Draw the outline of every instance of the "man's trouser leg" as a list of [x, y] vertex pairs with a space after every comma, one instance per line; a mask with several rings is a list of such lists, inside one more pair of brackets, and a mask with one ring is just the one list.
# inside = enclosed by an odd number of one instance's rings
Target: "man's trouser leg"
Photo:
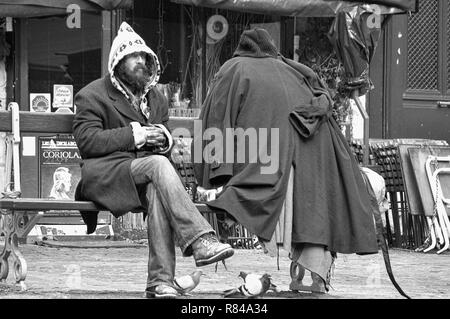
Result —
[[172, 286], [175, 272], [175, 265], [176, 261], [175, 252], [175, 244], [173, 236], [173, 231], [170, 226], [168, 218], [164, 212], [164, 209], [158, 197], [153, 184], [149, 183], [147, 187], [147, 196], [149, 200], [149, 208], [147, 218], [147, 225], [149, 252], [147, 287], [158, 285], [164, 283]]
[[[131, 173], [136, 184], [147, 183], [148, 215], [149, 249], [149, 277], [151, 282], [165, 281], [168, 277], [173, 276], [175, 264], [174, 241], [176, 240], [184, 255], [191, 255], [192, 251], [188, 249], [191, 244], [202, 235], [208, 233], [214, 233], [212, 227], [197, 209], [187, 193], [180, 179], [172, 165], [166, 157], [159, 155], [155, 155], [133, 160], [131, 167]], [[153, 271], [161, 267], [161, 279], [154, 277], [158, 272]], [[152, 239], [153, 243], [149, 244]]]

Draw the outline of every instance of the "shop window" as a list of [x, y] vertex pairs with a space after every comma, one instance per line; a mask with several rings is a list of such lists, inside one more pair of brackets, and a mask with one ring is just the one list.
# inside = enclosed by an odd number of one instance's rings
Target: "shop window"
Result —
[[101, 76], [101, 70], [102, 20], [100, 14], [82, 12], [79, 28], [69, 28], [66, 16], [56, 16], [41, 18], [34, 18], [26, 19], [26, 30], [28, 53], [28, 88], [30, 93], [53, 93], [53, 84], [68, 84], [73, 85], [74, 95], [84, 86]]
[[[125, 18], [142, 37], [159, 58], [161, 66], [161, 77], [158, 86], [170, 101], [170, 107], [169, 114], [176, 116], [186, 116], [197, 115], [215, 74], [223, 63], [231, 58], [237, 46], [241, 33], [246, 29], [256, 26], [265, 27], [272, 31], [278, 45], [282, 46], [280, 23], [280, 18], [271, 16], [245, 13], [231, 11], [180, 5], [166, 0], [156, 0], [152, 1], [140, 0], [134, 0], [132, 9], [126, 11]], [[207, 31], [205, 49], [203, 43], [203, 29], [209, 18], [219, 15], [227, 23], [227, 32], [221, 37], [210, 38]], [[193, 109], [197, 112], [184, 112], [184, 109]], [[203, 61], [207, 62], [203, 69]], [[206, 60], [202, 59], [206, 53]], [[220, 34], [221, 29], [216, 31]]]
[[419, 3], [419, 11], [408, 18], [408, 52], [407, 97], [411, 98], [424, 97], [428, 97], [432, 99], [438, 98], [447, 100], [450, 96], [450, 1], [429, 1], [421, 0]]

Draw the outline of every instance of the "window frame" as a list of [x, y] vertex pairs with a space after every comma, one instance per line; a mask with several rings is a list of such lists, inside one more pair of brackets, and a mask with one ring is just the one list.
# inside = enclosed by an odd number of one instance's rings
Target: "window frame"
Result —
[[[26, 18], [14, 19], [14, 50], [16, 58], [14, 60], [14, 76], [11, 82], [8, 81], [12, 86], [13, 98], [7, 97], [8, 102], [13, 101], [18, 102], [20, 111], [29, 111], [28, 65], [28, 58]], [[104, 76], [108, 71], [107, 67], [109, 52], [115, 33], [111, 30], [116, 30], [117, 21], [122, 17], [122, 10], [112, 11], [103, 10], [101, 13], [101, 39], [102, 43], [100, 44], [101, 50], [101, 76]]]
[[[422, 100], [426, 101], [443, 100], [447, 101], [450, 100], [450, 80], [449, 76], [450, 60], [449, 52], [450, 46], [450, 34], [447, 34], [447, 29], [450, 29], [450, 4], [450, 0], [438, 1], [438, 31], [438, 44], [437, 67], [438, 71], [437, 78], [437, 89], [433, 90], [417, 89], [413, 89], [406, 87], [403, 96], [403, 100]], [[407, 69], [405, 73], [406, 79], [406, 86], [408, 82], [409, 69]], [[406, 47], [409, 51], [408, 41], [407, 40]]]

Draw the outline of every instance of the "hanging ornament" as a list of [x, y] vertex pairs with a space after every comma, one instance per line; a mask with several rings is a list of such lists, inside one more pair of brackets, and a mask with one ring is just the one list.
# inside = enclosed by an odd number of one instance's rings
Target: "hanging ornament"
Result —
[[207, 31], [207, 42], [211, 44], [219, 41], [225, 37], [227, 35], [229, 27], [227, 19], [224, 16], [220, 15], [213, 15], [208, 19], [206, 27]]

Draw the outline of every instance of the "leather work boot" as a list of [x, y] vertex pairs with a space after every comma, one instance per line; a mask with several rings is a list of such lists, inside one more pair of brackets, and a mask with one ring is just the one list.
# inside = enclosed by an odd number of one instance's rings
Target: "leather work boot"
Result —
[[205, 234], [200, 237], [192, 244], [193, 254], [195, 261], [197, 267], [203, 266], [217, 262], [225, 259], [231, 257], [234, 253], [233, 248], [228, 244], [220, 243], [216, 236], [209, 234]]

